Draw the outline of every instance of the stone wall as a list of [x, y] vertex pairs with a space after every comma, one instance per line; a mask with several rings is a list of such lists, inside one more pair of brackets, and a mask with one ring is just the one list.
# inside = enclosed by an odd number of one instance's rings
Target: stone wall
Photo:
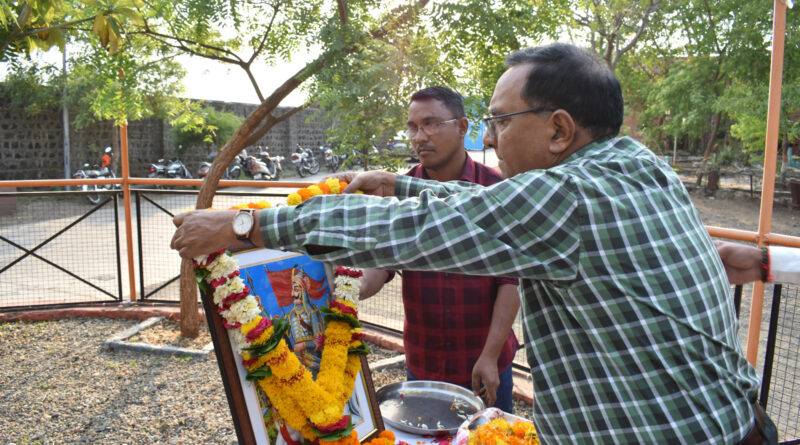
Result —
[[[12, 108], [0, 98], [0, 180], [55, 179], [64, 177], [62, 116], [60, 110], [45, 111], [34, 117], [26, 116], [23, 111]], [[169, 124], [159, 119], [146, 119], [128, 123], [128, 142], [130, 161], [130, 175], [137, 177], [146, 176], [149, 164], [160, 158], [170, 158], [178, 155], [169, 140]], [[272, 155], [286, 156], [284, 167], [289, 165], [289, 155], [297, 144], [316, 147], [324, 144], [327, 124], [319, 120], [306, 122], [315, 111], [306, 109], [276, 126], [254, 145], [267, 145]], [[99, 163], [104, 147], [115, 146], [115, 153], [119, 154], [115, 135], [116, 129], [111, 122], [101, 122], [80, 130], [70, 126], [70, 173], [80, 168], [84, 162]], [[189, 147], [181, 158], [194, 176], [207, 155], [205, 147]], [[257, 105], [219, 102], [206, 102], [219, 110], [230, 111], [244, 117], [255, 109]], [[119, 173], [119, 158], [114, 158], [115, 171]], [[278, 116], [289, 109], [279, 108], [274, 112]], [[248, 151], [256, 152], [255, 146]]]

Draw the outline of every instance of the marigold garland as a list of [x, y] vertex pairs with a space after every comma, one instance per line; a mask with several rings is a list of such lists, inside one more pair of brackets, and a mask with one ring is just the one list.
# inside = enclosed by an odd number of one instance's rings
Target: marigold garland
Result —
[[[224, 251], [195, 258], [194, 265], [198, 284], [212, 297], [230, 335], [239, 348], [248, 373], [247, 378], [262, 388], [279, 415], [288, 426], [300, 432], [304, 438], [325, 445], [358, 445], [357, 435], [348, 416], [343, 415], [344, 405], [352, 393], [356, 376], [361, 366], [360, 355], [368, 353], [368, 348], [360, 341], [363, 336], [357, 316], [358, 280], [361, 272], [343, 268], [336, 269], [334, 298], [325, 310], [326, 328], [321, 340], [324, 345], [319, 373], [316, 382], [283, 339], [289, 323], [281, 319], [274, 321], [260, 315], [258, 303], [240, 278], [237, 261]], [[297, 191], [288, 196], [287, 205], [296, 205], [316, 195], [341, 193], [348, 183], [332, 179]], [[374, 445], [394, 444], [394, 435], [386, 430], [370, 443]], [[261, 209], [271, 207], [268, 202], [262, 200], [257, 202], [237, 205], [234, 209]]]
[[513, 445], [539, 445], [539, 440], [534, 426], [531, 422], [516, 421], [512, 424], [505, 418], [499, 417], [481, 426], [469, 434], [468, 445], [494, 445], [498, 444]]

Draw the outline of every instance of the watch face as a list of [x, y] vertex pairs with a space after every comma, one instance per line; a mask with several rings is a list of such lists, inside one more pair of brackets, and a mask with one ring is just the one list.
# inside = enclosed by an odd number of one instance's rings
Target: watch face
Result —
[[253, 216], [249, 213], [238, 213], [235, 218], [233, 222], [233, 229], [235, 234], [239, 235], [243, 235], [247, 234], [250, 230], [253, 224]]

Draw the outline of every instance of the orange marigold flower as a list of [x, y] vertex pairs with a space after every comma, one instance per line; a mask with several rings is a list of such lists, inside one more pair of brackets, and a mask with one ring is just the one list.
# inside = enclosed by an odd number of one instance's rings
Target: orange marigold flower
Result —
[[319, 183], [315, 185], [325, 194], [330, 194], [330, 187], [325, 183]]
[[305, 188], [297, 190], [297, 194], [301, 196], [302, 201], [309, 199], [312, 195], [311, 191]]

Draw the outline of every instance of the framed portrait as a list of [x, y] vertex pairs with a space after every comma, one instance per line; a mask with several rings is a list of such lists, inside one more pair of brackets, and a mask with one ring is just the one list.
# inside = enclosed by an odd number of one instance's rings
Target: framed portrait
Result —
[[[254, 249], [233, 254], [238, 261], [241, 278], [259, 303], [262, 316], [274, 319], [283, 318], [289, 322], [290, 328], [285, 339], [294, 352], [315, 378], [319, 369], [322, 354], [314, 340], [325, 331], [321, 308], [328, 306], [332, 297], [334, 280], [330, 267], [303, 254], [267, 249]], [[259, 387], [246, 380], [247, 371], [233, 341], [227, 333], [209, 295], [201, 295], [239, 442], [245, 444], [291, 443], [298, 437], [288, 437], [291, 433], [277, 421], [268, 399]], [[368, 440], [384, 429], [383, 421], [376, 401], [375, 393], [366, 358], [361, 356], [361, 369], [357, 376], [352, 396], [345, 406], [345, 414], [349, 414], [360, 441]]]

